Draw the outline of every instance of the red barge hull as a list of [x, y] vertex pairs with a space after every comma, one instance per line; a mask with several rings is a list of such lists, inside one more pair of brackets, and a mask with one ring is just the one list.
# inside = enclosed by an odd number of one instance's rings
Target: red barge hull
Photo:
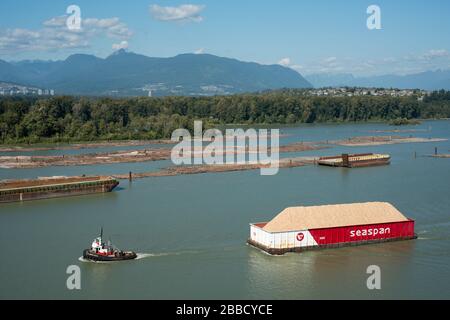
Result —
[[316, 229], [264, 234], [263, 229], [266, 223], [251, 224], [251, 236], [247, 243], [272, 255], [281, 255], [290, 252], [301, 252], [311, 250], [346, 247], [351, 246], [358, 246], [362, 245], [416, 239], [417, 237], [414, 231], [414, 220], [410, 219], [407, 221], [388, 223], [339, 227]]

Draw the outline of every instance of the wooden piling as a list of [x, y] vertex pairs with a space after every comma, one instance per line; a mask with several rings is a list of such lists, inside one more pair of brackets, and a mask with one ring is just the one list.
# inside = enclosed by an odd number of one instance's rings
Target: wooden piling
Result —
[[349, 154], [342, 154], [342, 159], [344, 168], [345, 167], [349, 167], [350, 165], [349, 158]]
[[130, 170], [129, 175], [129, 181], [131, 182], [133, 178], [132, 177], [132, 173]]

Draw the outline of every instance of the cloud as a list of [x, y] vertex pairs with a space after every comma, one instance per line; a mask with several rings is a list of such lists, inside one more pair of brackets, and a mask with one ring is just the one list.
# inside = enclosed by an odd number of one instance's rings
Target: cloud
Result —
[[29, 51], [51, 51], [63, 49], [78, 49], [85, 48], [90, 46], [90, 42], [93, 38], [105, 36], [112, 39], [126, 40], [130, 38], [132, 34], [127, 25], [118, 18], [109, 18], [105, 19], [89, 18], [83, 19], [81, 23], [81, 29], [77, 30], [69, 30], [66, 25], [67, 16], [58, 16], [42, 22], [42, 28], [35, 30], [17, 28], [13, 29], [0, 30], [0, 53], [7, 54]]
[[450, 52], [445, 49], [431, 49], [423, 53], [411, 53], [405, 56], [399, 57], [382, 57], [374, 59], [360, 59], [335, 57], [319, 58], [303, 63], [305, 67], [301, 70], [303, 74], [308, 75], [329, 73], [327, 74], [350, 73], [356, 76], [369, 76], [391, 74], [403, 75], [443, 69], [443, 70], [450, 69]]
[[448, 57], [450, 56], [450, 54], [447, 50], [443, 49], [432, 49], [421, 56], [425, 59], [430, 60], [439, 58]]
[[285, 58], [283, 58], [277, 63], [282, 66], [287, 67], [291, 65], [291, 59], [287, 57]]
[[129, 45], [128, 43], [129, 42], [125, 40], [123, 41], [119, 42], [121, 43], [116, 43], [112, 45], [112, 49], [114, 50], [127, 49]]
[[281, 65], [281, 66], [289, 68], [294, 70], [298, 72], [301, 72], [304, 68], [304, 66], [298, 64], [294, 64], [290, 58], [288, 57], [284, 58], [282, 58], [277, 64]]
[[278, 64], [295, 70], [303, 75], [308, 76], [318, 74], [352, 74], [358, 77], [392, 74], [402, 75], [418, 73], [427, 71], [446, 70], [450, 70], [450, 52], [446, 49], [430, 49], [426, 51], [417, 53], [411, 53], [405, 56], [394, 56], [378, 57], [370, 59], [345, 57], [329, 56], [316, 57], [308, 61], [302, 61], [301, 64], [294, 63], [293, 59], [288, 57], [281, 59]]
[[205, 7], [204, 5], [198, 5], [187, 4], [176, 7], [163, 6], [155, 5], [150, 5], [150, 12], [153, 18], [160, 21], [190, 22], [199, 22], [203, 21], [203, 17], [200, 14]]
[[387, 63], [392, 62], [396, 62], [397, 60], [396, 58], [390, 57], [385, 57], [387, 58], [383, 58], [382, 61]]
[[299, 72], [305, 68], [303, 65], [294, 64], [296, 65], [291, 65], [290, 68], [291, 68], [298, 71]]
[[200, 48], [196, 50], [195, 49], [194, 54], [202, 54], [206, 51], [205, 50], [204, 48]]
[[345, 70], [344, 66], [346, 62], [341, 60], [336, 57], [332, 56], [330, 57], [322, 58], [315, 61], [311, 63], [308, 63], [306, 67], [301, 70], [306, 74], [323, 73], [339, 73], [344, 71]]
[[423, 52], [415, 53], [411, 53], [405, 56], [391, 56], [371, 58], [359, 58], [328, 56], [317, 57], [307, 61], [301, 61], [301, 64], [294, 63], [293, 59], [288, 57], [281, 59], [278, 64], [292, 69], [300, 73], [305, 76], [320, 74], [352, 74], [358, 77], [392, 74], [402, 75], [418, 73], [427, 71], [446, 70], [450, 70], [450, 52], [446, 49], [430, 49]]
[[335, 63], [337, 60], [337, 58], [335, 57], [329, 57], [325, 59], [324, 58], [324, 62], [327, 64]]
[[113, 38], [124, 39], [128, 39], [132, 36], [132, 32], [129, 29], [125, 23], [121, 22], [119, 18], [115, 17], [114, 18], [102, 19], [90, 18], [83, 20], [83, 28], [87, 28], [94, 31], [106, 34], [108, 37]]
[[333, 74], [358, 72], [364, 70], [372, 70], [373, 66], [372, 65], [373, 61], [368, 60], [363, 62], [353, 59], [331, 56], [329, 57], [321, 57], [311, 61], [303, 63], [301, 70], [303, 75], [322, 74]]

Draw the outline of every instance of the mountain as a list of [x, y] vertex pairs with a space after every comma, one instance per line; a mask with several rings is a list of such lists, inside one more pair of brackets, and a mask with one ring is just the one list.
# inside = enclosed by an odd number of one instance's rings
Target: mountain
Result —
[[290, 88], [305, 88], [313, 86], [294, 70], [278, 65], [264, 65], [206, 54], [183, 54], [169, 58], [154, 58], [126, 51], [122, 49], [103, 59], [92, 55], [78, 54], [72, 55], [63, 61], [25, 61], [10, 63], [0, 60], [0, 81], [16, 82], [24, 85], [51, 88], [59, 94], [137, 96], [147, 95], [150, 90], [156, 96], [172, 95], [203, 95], [226, 94], [260, 91], [269, 89]]
[[0, 78], [2, 81], [9, 82], [15, 82], [17, 79], [17, 71], [15, 67], [7, 62], [2, 60], [0, 60]]
[[386, 75], [366, 77], [355, 77], [350, 74], [315, 74], [307, 76], [306, 79], [316, 87], [332, 87], [343, 86], [392, 88], [407, 89], [439, 90], [441, 89], [450, 90], [450, 70], [446, 70], [428, 71], [414, 74], [404, 75]]

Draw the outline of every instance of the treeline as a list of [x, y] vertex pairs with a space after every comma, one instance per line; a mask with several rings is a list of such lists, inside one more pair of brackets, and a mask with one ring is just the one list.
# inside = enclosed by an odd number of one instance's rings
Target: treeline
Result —
[[450, 91], [442, 90], [438, 91], [435, 91], [428, 95], [424, 97], [424, 101], [427, 102], [434, 102], [439, 101], [443, 102], [450, 101]]
[[394, 119], [441, 118], [450, 118], [450, 94], [446, 92], [438, 92], [421, 101], [414, 97], [307, 97], [301, 91], [283, 90], [256, 94], [208, 97], [122, 98], [123, 99], [72, 97], [66, 96], [46, 98], [21, 97], [6, 97], [0, 99], [0, 143], [31, 143], [47, 141], [56, 142], [131, 139], [153, 139], [168, 138], [174, 129], [181, 128], [192, 129], [194, 120], [203, 120], [208, 127], [224, 124], [290, 124], [301, 123], [362, 121], [375, 120], [390, 121]]

